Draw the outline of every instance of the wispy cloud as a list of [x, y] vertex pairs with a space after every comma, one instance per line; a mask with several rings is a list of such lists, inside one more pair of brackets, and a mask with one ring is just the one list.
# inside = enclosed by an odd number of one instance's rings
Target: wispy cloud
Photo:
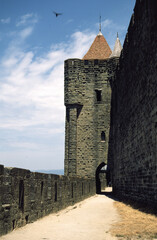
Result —
[[125, 31], [126, 30], [126, 26], [120, 25], [116, 23], [112, 20], [108, 19], [107, 19], [103, 21], [102, 22], [102, 29], [111, 29], [113, 31], [114, 30], [121, 31]]
[[[12, 36], [9, 45], [0, 61], [0, 109], [0, 127], [2, 139], [0, 139], [0, 158], [12, 159], [13, 155], [5, 152], [13, 149], [17, 152], [22, 151], [28, 152], [33, 150], [36, 151], [36, 159], [41, 159], [41, 156], [47, 157], [49, 166], [51, 166], [53, 158], [61, 145], [62, 150], [59, 150], [60, 157], [63, 159], [64, 149], [64, 144], [56, 144], [60, 141], [64, 142], [64, 122], [65, 118], [64, 95], [64, 60], [70, 58], [82, 58], [89, 48], [96, 35], [96, 32], [86, 31], [76, 31], [69, 37], [69, 41], [51, 45], [48, 50], [42, 51], [41, 55], [37, 54], [35, 50], [27, 50], [25, 46], [27, 42], [27, 38], [31, 36], [39, 17], [35, 14], [31, 13], [21, 17], [17, 23], [15, 29], [12, 29]], [[114, 31], [116, 32], [114, 24], [111, 20], [106, 20], [102, 25], [103, 29], [110, 29], [113, 38]], [[17, 136], [15, 139], [10, 139], [10, 135]], [[50, 152], [52, 153], [46, 156], [45, 152]], [[14, 154], [15, 161], [18, 154]], [[40, 153], [42, 148], [43, 155]], [[20, 162], [18, 166], [23, 165]], [[35, 159], [33, 163], [37, 163]], [[53, 146], [49, 143], [52, 142]], [[20, 160], [21, 155], [19, 155]]]
[[38, 15], [33, 13], [30, 13], [26, 14], [20, 17], [20, 18], [16, 25], [17, 27], [26, 25], [30, 24], [34, 24], [38, 22]]
[[0, 22], [3, 24], [9, 24], [11, 20], [11, 18], [7, 18], [5, 19], [0, 19]]
[[[76, 32], [72, 34], [68, 43], [61, 43], [57, 45], [52, 45], [47, 52], [41, 54], [43, 56], [36, 56], [33, 51], [26, 51], [22, 46], [15, 44], [14, 46], [15, 41], [11, 41], [0, 65], [1, 74], [0, 79], [1, 84], [0, 89], [1, 93], [0, 98], [0, 103], [1, 109], [7, 109], [7, 113], [6, 111], [0, 113], [0, 128], [7, 129], [11, 129], [25, 131], [29, 128], [36, 128], [40, 126], [40, 128], [45, 129], [45, 134], [56, 134], [56, 132], [64, 132], [64, 60], [68, 58], [82, 58], [88, 49], [95, 35], [94, 33], [84, 32]], [[33, 29], [30, 27], [19, 30], [20, 41], [26, 40], [26, 37], [33, 33]], [[47, 130], [51, 128], [51, 132]], [[26, 16], [27, 21], [29, 16]]]
[[57, 45], [52, 45], [49, 50], [37, 56], [33, 51], [26, 51], [20, 44], [20, 47], [11, 43], [0, 65], [0, 69], [1, 73], [0, 78], [0, 109], [0, 127], [2, 140], [0, 138], [0, 163], [6, 166], [13, 166], [31, 169], [37, 169], [37, 165], [42, 169], [56, 169], [63, 168], [64, 150], [64, 122], [65, 118], [64, 95], [64, 60], [72, 57], [82, 58], [88, 49], [96, 34], [87, 32], [76, 32], [72, 34], [68, 43], [61, 43]]
[[24, 29], [19, 33], [19, 36], [23, 39], [24, 39], [31, 35], [33, 31], [33, 27], [28, 27]]
[[108, 19], [105, 20], [101, 23], [102, 27], [102, 29], [104, 29], [111, 26], [112, 24], [112, 20]]
[[67, 24], [69, 24], [73, 22], [74, 20], [73, 19], [69, 19], [66, 23]]
[[[78, 31], [71, 35], [69, 42], [65, 43], [60, 43], [56, 45], [52, 45], [47, 52], [43, 52], [41, 56], [36, 56], [35, 52], [31, 51], [26, 51], [22, 46], [15, 44], [15, 41], [10, 42], [10, 46], [8, 46], [8, 50], [3, 58], [1, 62], [0, 69], [1, 73], [0, 78], [1, 83], [0, 88], [0, 104], [1, 108], [5, 109], [6, 105], [9, 115], [1, 112], [0, 124], [0, 128], [21, 130], [25, 130], [28, 128], [43, 126], [47, 135], [47, 130], [50, 126], [54, 133], [60, 128], [63, 133], [64, 131], [64, 60], [70, 58], [82, 58], [89, 48], [97, 33], [86, 31], [82, 32]], [[33, 33], [33, 28], [24, 26], [18, 33], [21, 42]], [[23, 16], [18, 24], [19, 26], [25, 25], [29, 20], [33, 19], [34, 14], [28, 14]], [[114, 23], [108, 19], [101, 23], [103, 28], [110, 28], [112, 25], [112, 35], [113, 33]]]
[[29, 13], [20, 17], [19, 20], [16, 24], [16, 28], [12, 29], [11, 31], [7, 33], [7, 36], [11, 37], [11, 39], [10, 43], [9, 48], [13, 48], [18, 47], [16, 46], [23, 44], [27, 37], [28, 38], [32, 34], [39, 19], [38, 20], [38, 15], [33, 13]]
[[[111, 49], [113, 49], [115, 42], [117, 34], [118, 31], [120, 37], [120, 41], [121, 39], [122, 43], [124, 39], [126, 34], [127, 28], [127, 26], [118, 24], [112, 20], [110, 19], [106, 19], [102, 21], [101, 26], [102, 31], [105, 35], [105, 38], [106, 36], [108, 42], [110, 45]], [[96, 25], [97, 29], [99, 25], [99, 24], [98, 22]]]

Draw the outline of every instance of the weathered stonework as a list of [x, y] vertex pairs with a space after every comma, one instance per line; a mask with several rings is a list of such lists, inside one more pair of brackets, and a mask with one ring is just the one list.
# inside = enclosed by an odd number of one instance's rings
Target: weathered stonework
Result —
[[29, 170], [14, 168], [5, 168], [0, 164], [0, 236], [9, 232], [16, 228], [20, 227], [28, 223], [33, 222], [38, 219], [44, 216], [57, 211], [66, 207], [74, 204], [86, 198], [95, 194], [95, 179], [90, 179], [71, 177], [62, 176], [56, 175], [31, 172]]
[[120, 63], [115, 76], [114, 82], [112, 82], [112, 98], [111, 121], [111, 125], [109, 151], [109, 163], [112, 170], [113, 188], [115, 193], [152, 204], [157, 204], [157, 0], [137, 0], [132, 18], [130, 23], [120, 59]]
[[[157, 0], [137, 0], [133, 15], [130, 23], [120, 59], [118, 58], [113, 58], [102, 60], [91, 60], [71, 59], [65, 60], [65, 95], [66, 117], [65, 156], [65, 176], [61, 176], [49, 174], [35, 173], [23, 169], [13, 168], [5, 168], [0, 164], [0, 235], [6, 234], [16, 228], [24, 225], [48, 214], [59, 210], [75, 203], [95, 194], [96, 188], [95, 177], [100, 174], [99, 179], [104, 188], [105, 182], [103, 172], [98, 172], [106, 163], [111, 171], [113, 188], [115, 193], [151, 204], [157, 204]], [[111, 101], [111, 122], [110, 119], [110, 99]], [[108, 139], [109, 141], [109, 153], [108, 150]], [[112, 100], [111, 97], [111, 87], [112, 89]]]
[[111, 59], [99, 60], [91, 60], [71, 59], [65, 60], [65, 98], [66, 114], [65, 159], [65, 175], [70, 176], [95, 177], [96, 171], [99, 165], [103, 162], [107, 164], [108, 141], [109, 137], [110, 115], [111, 88], [110, 83], [116, 68], [119, 58], [109, 58]]

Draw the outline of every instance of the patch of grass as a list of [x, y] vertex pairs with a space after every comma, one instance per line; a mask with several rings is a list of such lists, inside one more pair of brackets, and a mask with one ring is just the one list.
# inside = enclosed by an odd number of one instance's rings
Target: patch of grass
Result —
[[157, 218], [155, 215], [149, 214], [145, 212], [141, 212], [141, 211], [121, 202], [116, 201], [114, 204], [121, 218], [120, 221], [114, 224], [111, 230], [111, 233], [115, 236], [120, 239], [135, 240], [135, 239], [150, 240], [157, 238]]
[[124, 237], [124, 236], [120, 234], [116, 234], [116, 237]]
[[152, 239], [157, 239], [157, 233], [153, 234], [152, 237], [151, 235]]

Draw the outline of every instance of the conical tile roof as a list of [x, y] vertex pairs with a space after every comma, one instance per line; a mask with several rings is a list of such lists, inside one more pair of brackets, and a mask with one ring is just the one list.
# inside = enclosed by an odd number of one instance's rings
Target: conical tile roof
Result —
[[121, 52], [122, 48], [118, 35], [117, 33], [117, 38], [115, 44], [114, 49], [110, 57], [120, 57]]
[[109, 58], [112, 52], [106, 40], [100, 31], [99, 33], [96, 37], [90, 48], [83, 58], [83, 60], [102, 59], [106, 59]]

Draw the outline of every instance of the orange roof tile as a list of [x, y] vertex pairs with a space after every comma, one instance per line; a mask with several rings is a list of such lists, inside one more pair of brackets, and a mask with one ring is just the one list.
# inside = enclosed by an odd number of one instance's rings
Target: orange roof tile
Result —
[[90, 48], [83, 58], [83, 60], [100, 59], [106, 59], [110, 57], [108, 56], [110, 56], [112, 52], [106, 40], [100, 31], [99, 33], [96, 37]]

